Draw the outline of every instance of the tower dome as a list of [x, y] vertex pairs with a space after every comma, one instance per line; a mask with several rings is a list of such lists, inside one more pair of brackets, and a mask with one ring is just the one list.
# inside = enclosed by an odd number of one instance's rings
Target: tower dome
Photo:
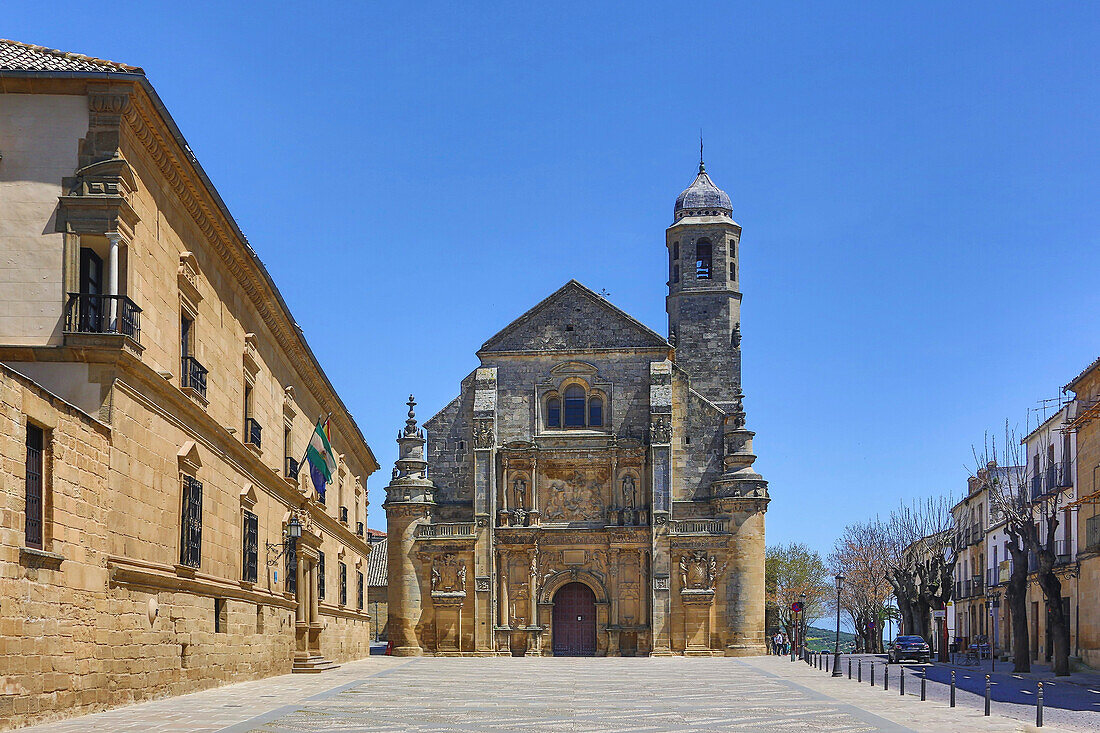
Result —
[[692, 184], [677, 197], [674, 210], [674, 220], [678, 220], [686, 216], [704, 216], [711, 212], [715, 215], [732, 215], [732, 205], [729, 196], [712, 182], [705, 170], [705, 166], [700, 159], [699, 172]]

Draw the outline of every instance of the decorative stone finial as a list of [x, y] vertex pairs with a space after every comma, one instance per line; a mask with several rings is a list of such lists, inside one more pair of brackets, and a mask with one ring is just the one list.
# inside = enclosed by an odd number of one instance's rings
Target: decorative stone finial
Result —
[[417, 434], [417, 423], [414, 410], [416, 403], [413, 395], [410, 394], [408, 402], [406, 403], [409, 407], [408, 413], [408, 417], [406, 421], [406, 426], [404, 430], [404, 435], [409, 436], [413, 436]]
[[700, 130], [700, 151], [699, 172], [700, 174], [705, 173], [705, 166], [703, 158], [703, 139], [702, 130]]

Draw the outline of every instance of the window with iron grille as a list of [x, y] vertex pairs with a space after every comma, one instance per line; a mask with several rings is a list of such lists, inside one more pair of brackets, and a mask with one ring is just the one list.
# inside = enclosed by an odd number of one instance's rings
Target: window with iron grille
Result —
[[197, 568], [201, 563], [202, 503], [202, 483], [191, 476], [185, 475], [183, 479], [183, 492], [181, 532], [181, 564]]
[[347, 568], [345, 563], [341, 562], [339, 564], [339, 578], [340, 586], [339, 603], [343, 606], [347, 604]]
[[250, 511], [244, 510], [243, 540], [243, 580], [250, 582], [257, 583], [258, 569], [258, 517]]
[[296, 539], [288, 537], [286, 540], [285, 569], [286, 576], [285, 585], [286, 592], [296, 595], [297, 589], [297, 570], [296, 547]]
[[318, 569], [318, 599], [322, 601], [325, 597], [325, 557], [324, 552], [319, 552]]
[[43, 545], [43, 456], [44, 434], [41, 428], [28, 423], [26, 433], [25, 523], [25, 546], [41, 549]]
[[363, 572], [357, 571], [357, 606], [361, 611], [364, 607], [364, 577]]

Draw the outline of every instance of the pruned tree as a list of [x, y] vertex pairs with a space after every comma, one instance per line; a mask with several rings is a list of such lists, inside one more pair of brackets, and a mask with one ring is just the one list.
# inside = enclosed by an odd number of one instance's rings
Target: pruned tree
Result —
[[779, 622], [791, 640], [798, 638], [794, 630], [799, 620], [791, 609], [793, 603], [800, 600], [804, 603], [802, 620], [808, 623], [822, 617], [828, 608], [828, 601], [832, 586], [831, 579], [820, 554], [799, 543], [791, 543], [787, 545], [777, 545], [766, 548], [765, 561], [765, 584], [766, 600], [774, 605]]
[[1005, 522], [1006, 546], [1011, 556], [1012, 566], [1006, 592], [1012, 626], [1014, 672], [1030, 672], [1030, 648], [1026, 614], [1028, 573], [1034, 568], [1038, 584], [1043, 592], [1053, 647], [1053, 669], [1056, 675], [1069, 675], [1069, 620], [1063, 609], [1061, 583], [1055, 571], [1057, 560], [1056, 531], [1059, 524], [1058, 511], [1062, 495], [1060, 491], [1044, 491], [1038, 465], [1030, 466], [1014, 431], [1006, 421], [1004, 441], [999, 450], [996, 441], [987, 436], [983, 452], [974, 451], [976, 464], [975, 477], [989, 490], [991, 507]]
[[952, 593], [955, 556], [952, 551], [955, 533], [950, 501], [945, 497], [933, 497], [915, 501], [892, 512], [886, 528], [890, 550], [888, 575], [898, 607], [904, 633], [921, 636], [935, 646], [931, 611], [944, 608]]
[[877, 518], [869, 521], [847, 525], [827, 561], [833, 573], [844, 575], [840, 593], [840, 609], [848, 614], [851, 619], [862, 648], [869, 653], [881, 653], [883, 649], [882, 635], [883, 623], [889, 613], [888, 609], [893, 588], [887, 576], [890, 568], [891, 545], [886, 525]]

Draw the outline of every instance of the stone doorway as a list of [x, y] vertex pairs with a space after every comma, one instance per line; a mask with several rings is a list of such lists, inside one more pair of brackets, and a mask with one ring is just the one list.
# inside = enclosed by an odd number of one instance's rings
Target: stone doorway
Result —
[[595, 595], [587, 585], [579, 582], [572, 582], [565, 585], [556, 592], [553, 599], [552, 634], [554, 656], [594, 656], [596, 652], [596, 612]]

